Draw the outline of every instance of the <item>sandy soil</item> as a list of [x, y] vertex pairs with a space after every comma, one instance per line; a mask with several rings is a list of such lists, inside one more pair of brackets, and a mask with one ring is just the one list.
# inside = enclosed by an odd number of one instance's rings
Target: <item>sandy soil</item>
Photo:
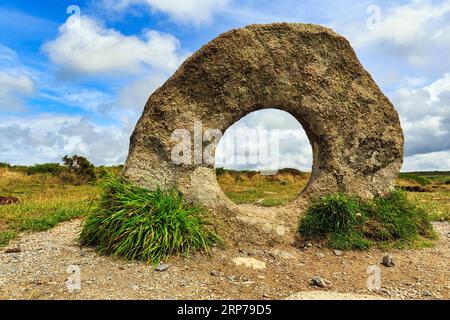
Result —
[[[151, 265], [139, 262], [124, 261], [97, 254], [94, 249], [81, 247], [75, 242], [80, 228], [80, 219], [61, 224], [48, 232], [24, 234], [0, 252], [0, 299], [287, 299], [358, 299], [379, 298], [402, 299], [450, 299], [450, 293], [450, 245], [450, 226], [448, 222], [434, 224], [440, 239], [435, 247], [417, 250], [394, 250], [388, 253], [394, 257], [396, 266], [388, 268], [379, 264], [386, 252], [374, 249], [367, 252], [346, 252], [341, 256], [337, 256], [330, 250], [314, 244], [306, 249], [297, 249], [288, 245], [277, 247], [253, 247], [243, 244], [237, 248], [213, 249], [212, 256], [193, 255], [188, 259], [174, 258], [166, 262], [171, 267], [163, 272], [154, 271]], [[375, 265], [381, 269], [381, 289], [371, 292], [367, 289], [368, 265]], [[79, 267], [81, 278], [81, 289], [70, 292], [66, 284], [69, 275], [68, 268], [71, 264]], [[316, 288], [309, 283], [314, 276], [321, 276], [328, 285], [324, 288]], [[258, 270], [244, 264], [237, 265], [234, 261], [246, 262], [238, 257], [257, 259]]]

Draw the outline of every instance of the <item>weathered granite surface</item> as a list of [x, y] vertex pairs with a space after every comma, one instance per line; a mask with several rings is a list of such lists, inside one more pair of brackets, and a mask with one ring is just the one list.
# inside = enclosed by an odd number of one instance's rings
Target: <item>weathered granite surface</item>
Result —
[[[396, 110], [361, 64], [350, 44], [345, 38], [325, 27], [307, 24], [278, 23], [265, 25], [253, 25], [224, 33], [204, 46], [184, 62], [175, 74], [161, 87], [152, 94], [130, 140], [130, 148], [124, 171], [125, 175], [138, 184], [149, 187], [159, 184], [166, 186], [175, 184], [186, 197], [213, 209], [224, 208], [241, 216], [242, 220], [261, 219], [265, 214], [255, 214], [256, 209], [232, 204], [217, 185], [213, 166], [205, 164], [174, 164], [171, 160], [171, 153], [176, 143], [170, 139], [174, 130], [184, 128], [192, 132], [195, 121], [201, 121], [204, 129], [212, 128], [224, 131], [242, 117], [254, 111], [266, 108], [276, 108], [289, 112], [301, 123], [309, 138], [313, 149], [312, 177], [307, 187], [296, 201], [284, 208], [270, 209], [259, 209], [278, 220], [278, 214], [297, 219], [298, 214], [310, 198], [337, 191], [369, 197], [386, 193], [392, 188], [403, 161], [403, 134]], [[271, 227], [276, 230], [280, 225]]]

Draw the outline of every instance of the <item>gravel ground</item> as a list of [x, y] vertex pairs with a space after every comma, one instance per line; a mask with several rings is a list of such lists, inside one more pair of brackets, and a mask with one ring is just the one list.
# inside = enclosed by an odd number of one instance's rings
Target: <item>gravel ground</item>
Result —
[[[276, 247], [257, 247], [244, 244], [237, 247], [222, 249], [214, 248], [210, 257], [202, 255], [193, 255], [188, 259], [174, 258], [164, 262], [170, 266], [166, 271], [159, 272], [154, 270], [151, 265], [139, 262], [125, 261], [97, 254], [94, 249], [79, 246], [76, 241], [80, 226], [80, 219], [64, 223], [46, 232], [24, 234], [0, 252], [0, 299], [287, 299], [358, 299], [378, 298], [401, 299], [450, 299], [449, 232], [449, 222], [435, 223], [435, 228], [441, 237], [435, 247], [417, 250], [393, 250], [389, 253], [394, 258], [395, 266], [388, 268], [379, 264], [386, 252], [376, 249], [365, 252], [344, 252], [342, 256], [336, 256], [334, 252], [314, 244], [300, 250], [290, 246]], [[380, 271], [381, 290], [367, 290], [368, 268], [371, 264]], [[69, 274], [71, 270], [80, 270], [80, 289], [69, 290], [65, 280], [76, 278], [77, 274]], [[323, 277], [325, 288], [311, 286], [311, 279], [316, 276]], [[245, 258], [251, 258], [247, 264]]]

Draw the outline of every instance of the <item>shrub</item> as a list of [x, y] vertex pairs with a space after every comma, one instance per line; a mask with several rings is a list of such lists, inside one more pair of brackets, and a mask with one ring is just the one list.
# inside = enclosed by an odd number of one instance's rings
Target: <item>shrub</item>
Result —
[[0, 163], [0, 168], [4, 168], [8, 169], [12, 167], [11, 166], [9, 163], [1, 162]]
[[31, 166], [25, 167], [24, 169], [25, 173], [29, 175], [38, 174], [48, 174], [56, 176], [60, 175], [64, 170], [65, 168], [59, 164], [57, 163], [45, 163], [43, 164], [38, 164]]
[[398, 245], [411, 244], [421, 238], [434, 239], [434, 233], [427, 212], [421, 207], [407, 199], [406, 192], [395, 190], [386, 197], [378, 197], [370, 201], [364, 201], [358, 198], [339, 194], [325, 196], [312, 203], [300, 221], [299, 232], [304, 238], [324, 239], [330, 247], [343, 250], [356, 249], [366, 249], [375, 244], [384, 245], [389, 244]]
[[305, 174], [305, 173], [297, 169], [291, 168], [283, 168], [278, 171], [278, 173], [282, 174], [286, 174], [296, 176], [304, 176]]
[[96, 181], [95, 168], [93, 164], [88, 161], [85, 157], [75, 155], [71, 157], [66, 155], [62, 158], [64, 166], [68, 169], [60, 175], [63, 182], [78, 185]]
[[130, 259], [142, 260], [156, 263], [172, 255], [183, 254], [187, 255], [193, 250], [199, 250], [207, 252], [209, 247], [220, 239], [213, 231], [204, 210], [200, 208], [186, 204], [179, 192], [175, 188], [165, 192], [159, 188], [153, 191], [134, 185], [122, 177], [111, 176], [103, 183], [103, 190], [98, 210], [85, 220], [80, 237], [81, 245], [97, 245], [100, 252]]

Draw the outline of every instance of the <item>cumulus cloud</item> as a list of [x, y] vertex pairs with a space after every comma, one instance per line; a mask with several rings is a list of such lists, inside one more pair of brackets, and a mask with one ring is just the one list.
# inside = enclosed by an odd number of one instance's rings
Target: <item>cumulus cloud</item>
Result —
[[358, 33], [357, 44], [362, 44], [375, 41], [388, 41], [399, 47], [403, 47], [411, 45], [415, 45], [418, 39], [423, 39], [429, 35], [430, 27], [434, 27], [432, 34], [433, 40], [438, 41], [444, 36], [441, 30], [436, 28], [435, 23], [446, 23], [445, 19], [450, 12], [450, 2], [446, 1], [439, 3], [435, 3], [425, 0], [416, 1], [403, 5], [388, 8], [385, 13], [382, 7], [382, 18], [380, 26], [374, 28], [368, 33], [364, 35]]
[[87, 111], [94, 112], [102, 112], [106, 110], [111, 103], [113, 103], [114, 99], [112, 96], [102, 91], [96, 89], [78, 88], [65, 88], [59, 91], [56, 96], [48, 97], [70, 107], [76, 107]]
[[97, 165], [106, 164], [116, 164], [124, 162], [128, 148], [128, 141], [131, 126], [125, 123], [106, 125], [99, 125], [86, 118], [74, 116], [51, 114], [43, 114], [25, 119], [16, 117], [5, 118], [0, 124], [0, 162], [5, 162], [23, 164], [32, 164], [42, 162], [59, 162], [62, 156], [66, 154], [77, 154], [86, 156]]
[[22, 74], [17, 74], [17, 72], [11, 71], [8, 72], [0, 70], [0, 111], [21, 111], [25, 109], [23, 99], [27, 96], [31, 95], [34, 91], [34, 85], [32, 80], [29, 76]]
[[103, 5], [107, 8], [116, 11], [123, 11], [131, 7], [138, 6], [145, 6], [150, 8], [154, 12], [161, 12], [168, 15], [172, 20], [178, 23], [192, 23], [198, 25], [212, 22], [213, 14], [226, 8], [232, 1], [230, 0], [179, 0], [175, 1], [159, 0], [103, 0]]
[[419, 171], [423, 170], [436, 171], [450, 170], [450, 150], [445, 151], [435, 152], [426, 154], [422, 154], [410, 156], [405, 158], [404, 163], [402, 170], [405, 171]]
[[402, 124], [405, 134], [405, 154], [407, 157], [415, 155], [431, 153], [450, 150], [450, 74], [445, 74], [442, 78], [437, 80], [429, 85], [421, 88], [404, 88], [397, 90], [393, 97], [394, 104], [399, 112]]
[[373, 51], [373, 55], [385, 54], [407, 62], [412, 66], [422, 68], [434, 66], [442, 68], [444, 63], [448, 67], [450, 64], [445, 57], [450, 50], [450, 27], [448, 23], [450, 16], [450, 0], [439, 2], [424, 0], [416, 0], [406, 4], [391, 6], [380, 6], [381, 18], [380, 23], [372, 28], [365, 26], [366, 21], [361, 19], [355, 24], [340, 22], [336, 22], [338, 30], [343, 30], [357, 48], [367, 51]]
[[160, 74], [150, 74], [142, 77], [128, 84], [119, 91], [117, 101], [116, 103], [118, 107], [128, 109], [137, 112], [142, 112], [146, 102], [152, 92], [153, 92], [167, 80], [167, 76]]
[[57, 38], [44, 44], [43, 49], [48, 55], [51, 61], [60, 67], [67, 74], [84, 75], [128, 73], [137, 73], [149, 67], [158, 70], [168, 72], [175, 70], [184, 57], [178, 53], [179, 47], [179, 41], [171, 35], [152, 30], [145, 30], [141, 36], [127, 36], [113, 29], [107, 28], [97, 21], [87, 16], [71, 16], [59, 29], [59, 34]]
[[25, 110], [24, 99], [33, 94], [35, 90], [35, 84], [33, 78], [33, 76], [29, 70], [20, 64], [17, 53], [13, 50], [0, 44], [0, 111], [4, 111], [8, 112], [13, 111], [21, 111]]
[[283, 168], [295, 168], [306, 171], [310, 171], [312, 166], [312, 150], [308, 139], [301, 125], [293, 116], [286, 112], [280, 110], [270, 109], [255, 112], [248, 115], [237, 122], [225, 132], [217, 147], [215, 167], [222, 167], [233, 169], [272, 170]]

